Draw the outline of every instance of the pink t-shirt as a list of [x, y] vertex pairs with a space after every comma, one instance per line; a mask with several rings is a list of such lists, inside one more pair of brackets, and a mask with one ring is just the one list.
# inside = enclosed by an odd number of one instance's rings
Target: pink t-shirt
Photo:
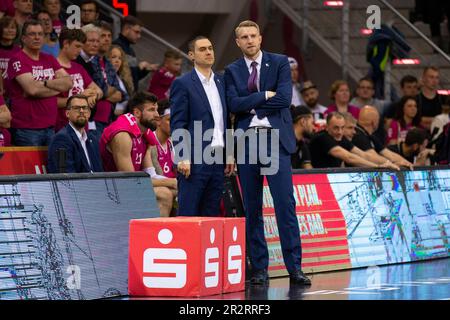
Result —
[[[66, 93], [60, 94], [60, 97], [68, 98], [74, 95], [81, 94], [92, 82], [91, 78], [87, 72], [81, 65], [77, 63], [72, 61], [71, 63], [71, 67], [67, 68], [63, 67], [70, 76], [73, 82], [73, 86], [71, 90]], [[58, 108], [58, 115], [55, 126], [55, 131], [58, 131], [68, 124], [68, 120], [65, 113], [66, 109], [64, 108]]]
[[143, 136], [133, 114], [128, 113], [117, 117], [119, 118], [104, 130], [100, 142], [100, 152], [102, 159], [104, 168], [106, 172], [113, 172], [118, 171], [111, 152], [107, 149], [107, 145], [111, 142], [115, 135], [120, 132], [128, 132], [132, 140], [133, 145], [131, 152], [132, 163], [135, 171], [141, 171], [145, 168], [142, 167], [142, 161], [147, 150], [147, 141]]
[[[1, 128], [0, 126], [0, 147], [9, 146], [11, 145], [11, 137], [9, 131], [5, 128]], [[6, 105], [5, 104], [5, 102], [3, 96], [0, 95], [0, 106]]]
[[20, 47], [16, 45], [14, 45], [9, 49], [5, 49], [4, 47], [0, 47], [0, 74], [2, 75], [3, 79], [7, 79], [7, 75], [8, 65], [11, 58], [12, 57], [20, 51], [22, 51]]
[[158, 161], [163, 171], [163, 175], [168, 178], [176, 178], [176, 172], [173, 165], [174, 151], [172, 141], [168, 139], [164, 147], [161, 145], [156, 136], [156, 133], [148, 129], [146, 133], [146, 139], [151, 146], [155, 145], [157, 149], [158, 157]]
[[169, 90], [172, 83], [177, 77], [169, 71], [163, 67], [162, 67], [153, 75], [148, 91], [156, 95], [159, 100], [164, 99], [169, 99]]
[[57, 96], [45, 98], [34, 98], [26, 97], [23, 89], [17, 81], [16, 77], [23, 74], [30, 73], [35, 81], [41, 81], [55, 79], [55, 72], [61, 69], [61, 67], [57, 60], [51, 55], [40, 53], [38, 61], [32, 59], [22, 50], [11, 58], [8, 68], [9, 86], [8, 86], [11, 102], [12, 123], [11, 128], [28, 129], [41, 129], [54, 127], [57, 115]]
[[[358, 107], [352, 105], [348, 105], [347, 112], [348, 112], [358, 121], [360, 110]], [[327, 110], [324, 113], [324, 117], [326, 118], [328, 114], [332, 113], [333, 112], [337, 112], [338, 110], [336, 105], [335, 104], [331, 104], [333, 105], [328, 106]]]
[[393, 120], [387, 132], [387, 143], [389, 144], [392, 140], [397, 140], [397, 144], [399, 142], [403, 142], [406, 138], [408, 131], [415, 127], [411, 124], [407, 124], [405, 128], [402, 128], [400, 124], [397, 120]]
[[[112, 110], [112, 103], [109, 101], [105, 99], [101, 99], [101, 100], [97, 102], [96, 108], [96, 112], [94, 116], [94, 121], [96, 121], [104, 123], [109, 123]], [[105, 82], [107, 82], [107, 79], [105, 65], [104, 58], [100, 59], [100, 64]]]

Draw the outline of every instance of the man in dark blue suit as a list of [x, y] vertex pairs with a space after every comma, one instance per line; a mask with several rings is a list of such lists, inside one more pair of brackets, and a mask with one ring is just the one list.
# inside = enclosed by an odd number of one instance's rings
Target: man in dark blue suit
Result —
[[[48, 173], [59, 173], [63, 171], [66, 173], [102, 172], [103, 170], [99, 149], [99, 142], [93, 134], [86, 132], [85, 127], [89, 118], [91, 113], [87, 97], [82, 95], [74, 95], [69, 98], [66, 105], [66, 113], [69, 123], [54, 136], [49, 146], [48, 153]], [[66, 155], [60, 160], [61, 152]], [[64, 163], [59, 162], [65, 159]]]
[[224, 83], [223, 78], [211, 71], [215, 60], [213, 47], [209, 39], [200, 36], [189, 42], [189, 56], [194, 64], [194, 69], [173, 82], [170, 92], [171, 120], [171, 129], [175, 152], [175, 163], [179, 172], [178, 177], [178, 202], [179, 206], [177, 216], [220, 216], [220, 202], [224, 185], [224, 174], [231, 174], [234, 169], [234, 162], [225, 165], [225, 134], [229, 124], [229, 118], [226, 104]]
[[[263, 179], [266, 175], [273, 199], [284, 261], [290, 276], [290, 283], [308, 285], [312, 282], [301, 272], [301, 248], [299, 227], [295, 211], [295, 201], [293, 194], [292, 174], [290, 160], [290, 155], [295, 152], [296, 142], [292, 126], [292, 120], [289, 109], [292, 97], [292, 86], [289, 62], [286, 56], [261, 51], [262, 36], [258, 25], [252, 21], [244, 21], [236, 29], [236, 43], [245, 56], [226, 67], [225, 76], [228, 106], [236, 118], [236, 138], [244, 147], [245, 161], [241, 161], [238, 147], [238, 172], [241, 185], [246, 216], [248, 245], [252, 272], [251, 284], [264, 285], [269, 282], [267, 270], [269, 262], [269, 255], [264, 233], [264, 223], [262, 214], [263, 198]], [[272, 172], [266, 171], [268, 163], [261, 155], [270, 157], [270, 166], [276, 169]], [[254, 136], [256, 143], [246, 140], [246, 136]], [[253, 157], [257, 157], [256, 161], [251, 161]], [[246, 135], [239, 135], [240, 130]]]

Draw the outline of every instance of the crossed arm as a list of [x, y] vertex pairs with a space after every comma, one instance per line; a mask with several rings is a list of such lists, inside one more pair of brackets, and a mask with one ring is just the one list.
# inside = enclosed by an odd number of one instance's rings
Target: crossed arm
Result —
[[20, 75], [15, 78], [23, 89], [26, 95], [38, 98], [44, 98], [51, 97], [70, 90], [73, 85], [72, 80], [70, 76], [65, 70], [61, 68], [55, 72], [55, 78], [51, 80], [47, 80], [45, 85], [45, 81], [35, 81], [31, 73], [25, 73]]

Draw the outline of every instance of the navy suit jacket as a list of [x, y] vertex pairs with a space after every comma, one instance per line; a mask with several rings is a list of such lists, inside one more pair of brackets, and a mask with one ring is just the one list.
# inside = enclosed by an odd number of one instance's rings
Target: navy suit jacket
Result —
[[[194, 131], [194, 121], [201, 121], [202, 125], [202, 135], [209, 129], [214, 129], [214, 120], [210, 104], [200, 79], [194, 69], [178, 78], [172, 83], [170, 91], [171, 123], [171, 130], [172, 134], [178, 129], [183, 129], [188, 130], [191, 138], [190, 144], [183, 139], [173, 141], [174, 145], [177, 149], [177, 153], [183, 160], [190, 158], [192, 164], [193, 163], [194, 153], [194, 139], [199, 141], [197, 144], [203, 140], [202, 137], [195, 136]], [[214, 79], [221, 99], [223, 110], [224, 131], [230, 127], [229, 115], [226, 102], [224, 80], [221, 75], [215, 74]], [[190, 157], [178, 151], [181, 150], [181, 145], [177, 147], [178, 143], [183, 143], [183, 150], [190, 150]], [[212, 137], [210, 141], [203, 141], [201, 145], [202, 152], [207, 146], [211, 144]], [[225, 131], [224, 133], [224, 142], [225, 140]]]
[[[263, 51], [262, 62], [260, 73], [260, 92], [250, 93], [248, 89], [248, 79], [250, 75], [247, 66], [243, 57], [234, 62], [226, 67], [225, 72], [225, 80], [228, 106], [231, 113], [236, 113], [236, 129], [247, 130], [254, 115], [249, 112], [254, 108], [259, 118], [267, 117], [273, 129], [279, 129], [280, 140], [281, 144], [289, 154], [295, 153], [296, 143], [291, 114], [289, 110], [292, 99], [292, 84], [290, 68], [288, 60], [286, 56]], [[267, 100], [265, 98], [265, 91], [271, 91], [276, 92], [276, 96]]]
[[48, 153], [48, 173], [59, 173], [58, 160], [58, 149], [66, 149], [66, 173], [75, 173], [94, 172], [103, 172], [102, 162], [101, 161], [98, 141], [94, 135], [88, 132], [88, 138], [86, 142], [86, 145], [91, 165], [90, 167], [86, 157], [84, 151], [78, 138], [73, 128], [68, 124], [54, 136], [49, 146]]

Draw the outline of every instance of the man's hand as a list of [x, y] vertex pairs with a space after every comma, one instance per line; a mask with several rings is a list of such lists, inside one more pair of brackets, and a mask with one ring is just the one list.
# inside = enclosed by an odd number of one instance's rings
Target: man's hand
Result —
[[402, 161], [396, 162], [397, 165], [401, 167], [405, 167], [411, 169], [409, 170], [414, 170], [414, 165], [410, 162], [406, 160], [404, 160]]
[[267, 95], [268, 99], [273, 98], [275, 95], [276, 97], [276, 92], [268, 91], [267, 90]]
[[399, 171], [400, 169], [401, 168], [397, 165], [388, 160], [383, 164], [379, 166], [390, 169]]
[[191, 170], [191, 166], [189, 161], [181, 161], [180, 163], [179, 161], [177, 168], [178, 172], [179, 172], [183, 175], [184, 175], [186, 179], [190, 176]]
[[157, 64], [150, 64], [149, 62], [145, 61], [141, 61], [139, 64], [139, 69], [144, 70], [152, 71], [156, 71], [158, 69], [159, 65]]

